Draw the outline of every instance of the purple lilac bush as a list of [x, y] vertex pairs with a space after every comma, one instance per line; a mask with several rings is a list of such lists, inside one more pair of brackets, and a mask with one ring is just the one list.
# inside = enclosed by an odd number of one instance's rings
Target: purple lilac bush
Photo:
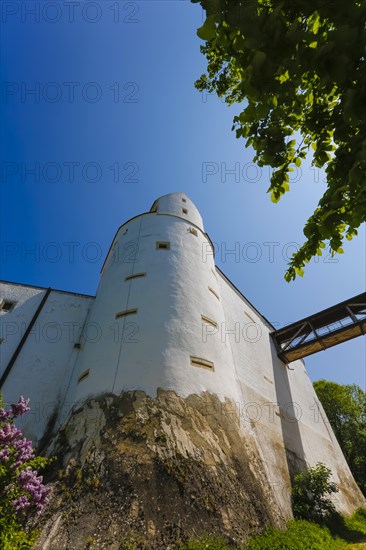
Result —
[[20, 519], [25, 517], [25, 512], [34, 512], [40, 514], [49, 501], [50, 488], [43, 484], [43, 477], [38, 474], [37, 469], [44, 467], [49, 463], [49, 459], [42, 457], [36, 457], [32, 446], [32, 442], [24, 437], [21, 430], [16, 427], [14, 423], [15, 419], [29, 411], [28, 401], [22, 395], [17, 403], [13, 403], [7, 411], [0, 397], [0, 517], [14, 516]]

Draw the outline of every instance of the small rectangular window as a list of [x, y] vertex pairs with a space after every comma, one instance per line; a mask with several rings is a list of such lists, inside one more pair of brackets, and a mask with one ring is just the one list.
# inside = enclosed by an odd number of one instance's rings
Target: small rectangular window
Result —
[[146, 272], [140, 272], [142, 273], [137, 273], [129, 275], [125, 277], [125, 281], [126, 281], [137, 278], [144, 277], [146, 276]]
[[192, 227], [191, 226], [188, 230], [188, 232], [196, 236], [198, 236], [198, 233], [196, 229]]
[[9, 300], [2, 299], [0, 303], [0, 311], [3, 311], [7, 313], [11, 311], [15, 306], [16, 302]]
[[188, 214], [188, 210], [186, 208], [182, 208], [182, 212], [185, 214]]
[[169, 250], [170, 248], [170, 242], [156, 242], [156, 248], [158, 249], [162, 249]]
[[186, 198], [182, 198], [182, 202], [186, 203]]
[[218, 327], [218, 324], [213, 320], [208, 317], [201, 315], [201, 318], [202, 322], [206, 323], [216, 328]]
[[205, 359], [191, 356], [190, 359], [191, 365], [194, 366], [208, 369], [212, 371], [214, 371], [214, 363]]
[[78, 384], [82, 381], [86, 379], [89, 375], [90, 369], [86, 369], [88, 370], [83, 371], [79, 377], [78, 380]]
[[217, 299], [218, 300], [220, 301], [220, 298], [216, 291], [214, 290], [210, 287], [208, 287], [209, 290]]
[[116, 319], [127, 316], [132, 315], [137, 313], [137, 308], [133, 308], [135, 309], [129, 309], [116, 313], [115, 316]]

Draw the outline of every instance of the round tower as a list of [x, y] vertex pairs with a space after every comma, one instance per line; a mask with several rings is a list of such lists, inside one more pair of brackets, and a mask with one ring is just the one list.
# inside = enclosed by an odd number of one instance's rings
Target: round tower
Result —
[[81, 401], [90, 396], [106, 392], [119, 394], [124, 390], [142, 390], [155, 397], [157, 389], [174, 390], [181, 396], [208, 391], [222, 397], [239, 400], [235, 370], [229, 339], [222, 338], [222, 329], [225, 325], [225, 317], [212, 253], [206, 253], [213, 246], [204, 231], [202, 219], [196, 207], [184, 193], [173, 193], [161, 197], [154, 202], [150, 211], [133, 218], [119, 228], [106, 259], [96, 297], [87, 319], [67, 399], [73, 403]]

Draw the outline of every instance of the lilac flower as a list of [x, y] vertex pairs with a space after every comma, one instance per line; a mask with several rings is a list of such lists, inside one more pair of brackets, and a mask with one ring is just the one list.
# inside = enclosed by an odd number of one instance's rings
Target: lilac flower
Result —
[[0, 477], [0, 489], [9, 495], [12, 506], [15, 512], [18, 516], [22, 516], [27, 509], [31, 508], [36, 510], [39, 515], [43, 509], [49, 502], [49, 496], [51, 489], [43, 484], [43, 477], [38, 475], [36, 470], [32, 468], [32, 460], [35, 456], [31, 441], [26, 439], [20, 430], [14, 424], [14, 419], [30, 410], [28, 406], [29, 401], [21, 396], [17, 403], [13, 403], [9, 411], [0, 407], [0, 464], [6, 465], [5, 476], [3, 472]]
[[13, 500], [12, 503], [16, 512], [22, 512], [31, 505], [30, 504], [30, 503], [27, 496], [23, 495]]
[[6, 446], [2, 449], [0, 449], [0, 461], [2, 462], [6, 462], [9, 460], [10, 454], [10, 450], [8, 446]]
[[51, 489], [43, 484], [43, 477], [37, 475], [37, 472], [33, 470], [29, 467], [28, 467], [23, 470], [17, 475], [17, 481], [19, 486], [30, 495], [31, 498], [36, 507], [37, 512], [39, 513], [43, 510], [44, 506], [48, 504], [49, 500], [48, 497]]
[[0, 422], [6, 421], [11, 417], [12, 413], [12, 411], [7, 411], [3, 408], [0, 408]]
[[0, 443], [3, 443], [12, 442], [23, 433], [21, 431], [13, 425], [9, 423], [5, 423], [3, 427], [4, 428], [0, 428]]
[[16, 451], [14, 455], [16, 461], [13, 467], [15, 469], [19, 468], [22, 464], [31, 459], [34, 458], [34, 453], [31, 441], [24, 438], [20, 438], [13, 442], [13, 447]]
[[18, 402], [11, 405], [11, 411], [14, 419], [15, 418], [27, 412], [31, 409], [28, 405], [30, 400], [26, 399], [22, 396], [20, 396]]

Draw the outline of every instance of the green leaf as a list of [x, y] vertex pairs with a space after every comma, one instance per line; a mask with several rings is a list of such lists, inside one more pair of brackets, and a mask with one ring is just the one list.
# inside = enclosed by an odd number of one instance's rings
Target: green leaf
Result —
[[285, 81], [289, 80], [289, 73], [287, 69], [284, 73], [278, 77], [278, 81], [279, 79], [280, 83], [282, 83], [287, 82]]
[[203, 25], [197, 30], [197, 36], [203, 40], [208, 41], [214, 38], [216, 34], [216, 31], [215, 16], [211, 16], [207, 17]]
[[252, 59], [251, 63], [255, 70], [259, 71], [261, 68], [266, 59], [266, 53], [258, 49]]
[[245, 42], [245, 41], [241, 35], [237, 36], [236, 36], [233, 41], [233, 46], [236, 51], [240, 52], [244, 50], [246, 45]]
[[198, 31], [200, 38], [207, 41], [200, 49], [207, 59], [207, 71], [195, 84], [200, 91], [214, 92], [229, 105], [239, 104], [242, 113], [234, 118], [233, 130], [239, 139], [244, 139], [244, 147], [253, 149], [253, 160], [260, 166], [269, 165], [273, 170], [269, 192], [271, 201], [276, 203], [287, 190], [290, 171], [306, 159], [310, 149], [313, 167], [326, 167], [325, 191], [312, 215], [304, 225], [305, 242], [290, 260], [286, 280], [293, 280], [298, 274], [294, 267], [300, 269], [329, 242], [332, 251], [341, 249], [343, 234], [349, 241], [359, 225], [366, 220], [365, 182], [366, 178], [366, 99], [365, 72], [360, 69], [365, 50], [365, 25], [359, 0], [347, 7], [339, 0], [333, 3], [310, 3], [303, 0], [292, 0], [290, 10], [288, 3], [261, 0], [254, 2], [219, 0], [200, 0], [209, 17]]
[[313, 34], [317, 34], [320, 26], [320, 17], [318, 12], [316, 11], [309, 17], [308, 21], [308, 25], [309, 29]]

